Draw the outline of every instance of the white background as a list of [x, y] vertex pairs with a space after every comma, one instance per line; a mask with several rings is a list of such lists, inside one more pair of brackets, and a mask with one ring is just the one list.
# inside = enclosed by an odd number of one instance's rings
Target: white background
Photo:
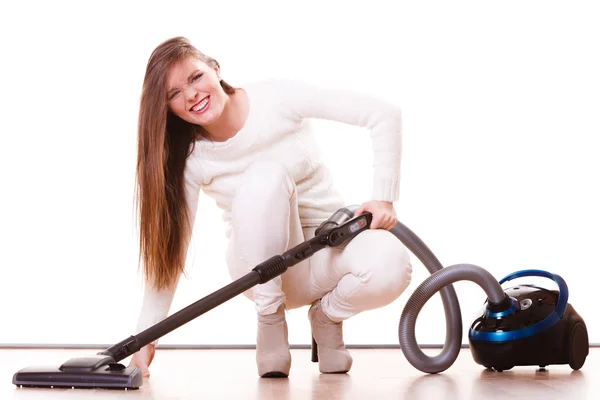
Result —
[[[0, 344], [112, 344], [133, 333], [141, 304], [141, 276], [137, 269], [137, 245], [133, 206], [138, 100], [147, 59], [155, 46], [169, 37], [183, 35], [221, 63], [223, 76], [234, 85], [258, 79], [276, 77], [298, 78], [326, 86], [348, 88], [379, 96], [403, 107], [404, 127], [401, 198], [396, 207], [400, 219], [416, 232], [446, 265], [464, 262], [480, 265], [499, 278], [520, 269], [537, 268], [561, 274], [570, 286], [570, 301], [586, 320], [592, 342], [600, 342], [600, 328], [596, 300], [600, 235], [599, 145], [600, 67], [600, 7], [595, 2], [517, 1], [492, 2], [480, 1], [323, 1], [268, 2], [255, 1], [124, 2], [4, 2], [0, 11], [0, 169], [2, 186], [0, 214], [1, 317]], [[220, 212], [209, 197], [202, 196], [188, 270], [190, 276], [181, 282], [171, 311], [177, 310], [231, 282], [224, 261], [226, 242]], [[368, 200], [371, 189], [371, 157], [369, 132], [331, 122], [318, 122], [316, 135], [348, 205]], [[162, 338], [161, 344], [235, 345], [256, 343], [254, 306], [241, 295]], [[345, 323], [346, 344], [398, 344], [397, 329], [401, 312], [412, 291], [429, 274], [414, 257], [413, 284], [398, 301], [382, 309], [361, 314]], [[421, 344], [442, 344], [445, 325], [441, 302], [437, 296], [423, 310], [416, 329]], [[464, 336], [486, 295], [473, 282], [456, 283], [463, 312]], [[305, 308], [288, 313], [291, 344], [309, 344], [309, 327]], [[550, 280], [533, 281], [554, 288]]]

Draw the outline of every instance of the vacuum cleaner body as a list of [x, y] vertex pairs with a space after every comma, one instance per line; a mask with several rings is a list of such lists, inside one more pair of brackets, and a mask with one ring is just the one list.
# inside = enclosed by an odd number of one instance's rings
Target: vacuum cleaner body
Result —
[[503, 312], [491, 312], [486, 305], [480, 316], [472, 323], [469, 333], [469, 343], [474, 361], [487, 368], [499, 371], [508, 370], [516, 366], [538, 366], [542, 368], [548, 365], [568, 364], [575, 371], [582, 367], [589, 352], [589, 343], [586, 324], [582, 318], [568, 301], [568, 289], [561, 277], [543, 271], [528, 270], [515, 273], [502, 280], [501, 282], [523, 276], [546, 276], [558, 282], [559, 290], [551, 290], [529, 284], [524, 284], [508, 288], [504, 291], [510, 298], [514, 305]]

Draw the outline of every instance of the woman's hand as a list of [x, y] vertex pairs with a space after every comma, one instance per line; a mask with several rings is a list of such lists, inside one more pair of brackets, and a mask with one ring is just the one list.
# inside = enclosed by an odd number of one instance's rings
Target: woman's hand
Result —
[[392, 202], [373, 200], [364, 203], [359, 207], [355, 213], [355, 217], [365, 212], [370, 212], [373, 216], [370, 228], [373, 229], [382, 229], [389, 230], [393, 228], [398, 222], [395, 210]]
[[150, 377], [149, 367], [154, 357], [155, 353], [155, 344], [150, 344], [145, 346], [133, 355], [131, 360], [129, 366], [138, 367], [141, 371], [144, 377]]

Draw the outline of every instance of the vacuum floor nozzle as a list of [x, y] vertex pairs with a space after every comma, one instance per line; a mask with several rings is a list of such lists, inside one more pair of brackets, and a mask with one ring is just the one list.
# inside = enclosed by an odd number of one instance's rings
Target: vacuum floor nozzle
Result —
[[35, 366], [24, 368], [14, 374], [12, 383], [17, 386], [28, 387], [53, 388], [77, 388], [132, 389], [139, 389], [143, 383], [143, 377], [140, 369], [135, 367], [126, 367], [122, 364], [114, 362], [113, 357], [93, 355], [92, 356], [72, 358], [64, 363], [59, 367]]

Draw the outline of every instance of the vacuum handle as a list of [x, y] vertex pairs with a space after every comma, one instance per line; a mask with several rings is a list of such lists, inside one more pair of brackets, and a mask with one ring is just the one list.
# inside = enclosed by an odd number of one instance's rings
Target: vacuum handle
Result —
[[354, 215], [360, 206], [354, 205], [340, 208], [334, 213], [315, 230], [315, 237], [325, 239], [329, 247], [338, 247], [346, 243], [361, 232], [370, 228], [372, 220], [372, 213], [367, 211], [358, 215]]
[[362, 214], [351, 219], [340, 226], [334, 228], [329, 232], [328, 239], [328, 245], [332, 247], [338, 247], [346, 243], [351, 240], [361, 232], [370, 228], [373, 216], [369, 211]]
[[330, 231], [336, 227], [343, 224], [354, 217], [354, 213], [347, 207], [344, 207], [339, 209], [334, 213], [315, 230], [315, 236], [321, 236], [329, 234]]
[[514, 279], [530, 276], [544, 277], [553, 280], [558, 285], [559, 291], [559, 295], [555, 311], [557, 312], [559, 316], [562, 316], [566, 308], [568, 300], [569, 294], [568, 286], [564, 280], [560, 275], [549, 272], [548, 271], [532, 269], [529, 269], [518, 271], [508, 275], [498, 282], [501, 284]]

